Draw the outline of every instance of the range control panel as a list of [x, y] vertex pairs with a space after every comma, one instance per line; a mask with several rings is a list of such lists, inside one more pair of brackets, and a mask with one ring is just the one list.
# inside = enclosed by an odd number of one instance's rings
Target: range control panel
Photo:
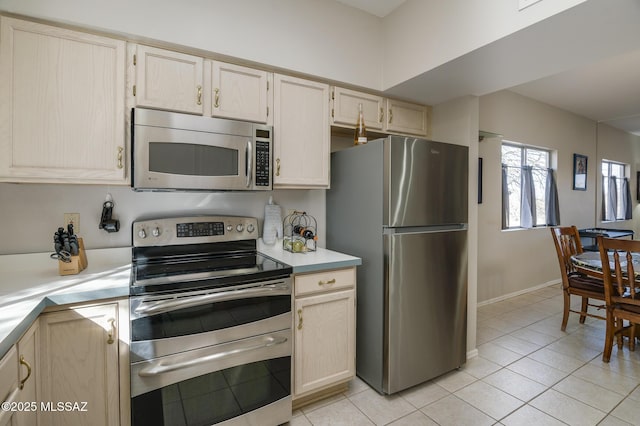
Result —
[[165, 218], [135, 221], [132, 226], [132, 239], [134, 247], [141, 247], [206, 243], [253, 239], [258, 239], [258, 224], [256, 218], [231, 216], [191, 216], [185, 217]]

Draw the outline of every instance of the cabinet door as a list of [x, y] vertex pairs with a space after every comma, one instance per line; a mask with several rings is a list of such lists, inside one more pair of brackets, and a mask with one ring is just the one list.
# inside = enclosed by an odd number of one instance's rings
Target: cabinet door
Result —
[[329, 87], [325, 84], [287, 76], [275, 74], [274, 79], [274, 187], [311, 188], [329, 187], [330, 131], [329, 117]]
[[[19, 378], [21, 388], [19, 396], [19, 401], [25, 403], [40, 402], [39, 393], [39, 323], [36, 321], [29, 329], [20, 340], [17, 345], [18, 350]], [[38, 423], [38, 412], [40, 408], [38, 404], [37, 408], [30, 406], [31, 410], [16, 412], [17, 426], [36, 426]]]
[[267, 123], [268, 115], [268, 81], [273, 75], [265, 71], [234, 65], [216, 61], [212, 61], [212, 116], [263, 123]]
[[[5, 403], [13, 403], [17, 401], [19, 392], [18, 383], [18, 376], [17, 371], [18, 359], [16, 347], [12, 346], [6, 355], [0, 361], [0, 402]], [[17, 412], [6, 410], [0, 410], [0, 426], [17, 426]]]
[[45, 402], [64, 402], [79, 403], [81, 409], [86, 402], [86, 411], [41, 411], [41, 423], [48, 425], [117, 425], [120, 421], [119, 413], [118, 360], [117, 303], [87, 307], [83, 307], [45, 314], [41, 315], [41, 400]]
[[124, 159], [126, 159], [124, 113], [125, 42], [117, 40], [5, 17], [0, 17], [0, 91], [2, 98], [0, 105], [0, 180], [26, 182], [125, 183]]
[[387, 117], [385, 126], [385, 130], [392, 133], [395, 132], [423, 136], [427, 136], [427, 126], [428, 108], [423, 105], [412, 104], [391, 99], [386, 99], [386, 105]]
[[203, 58], [146, 46], [138, 45], [136, 49], [135, 70], [136, 75], [135, 86], [135, 102], [137, 106], [148, 107], [203, 115]]
[[333, 87], [332, 92], [332, 103], [331, 114], [332, 124], [344, 127], [354, 128], [357, 122], [359, 111], [359, 104], [362, 104], [366, 130], [382, 130], [384, 120], [384, 98], [378, 96], [365, 93], [337, 87]]
[[294, 395], [299, 396], [307, 393], [351, 379], [355, 374], [355, 289], [347, 290], [299, 298], [295, 300]]

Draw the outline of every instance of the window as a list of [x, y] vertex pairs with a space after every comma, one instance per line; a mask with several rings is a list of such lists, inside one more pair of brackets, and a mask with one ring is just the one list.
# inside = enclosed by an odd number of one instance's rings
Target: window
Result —
[[557, 191], [553, 172], [550, 168], [551, 154], [549, 150], [505, 143], [502, 147], [503, 193], [503, 229], [555, 225], [559, 224], [559, 214], [557, 206]]
[[602, 165], [602, 217], [602, 221], [611, 221], [631, 219], [631, 213], [627, 207], [630, 203], [630, 193], [628, 183], [628, 179], [626, 179], [626, 164], [603, 160]]

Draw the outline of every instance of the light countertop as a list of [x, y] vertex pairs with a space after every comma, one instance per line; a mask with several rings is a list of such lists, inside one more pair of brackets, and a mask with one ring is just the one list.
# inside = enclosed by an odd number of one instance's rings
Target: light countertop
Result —
[[0, 355], [1, 358], [29, 327], [46, 307], [89, 302], [97, 300], [127, 297], [129, 293], [131, 262], [131, 247], [87, 250], [88, 267], [76, 275], [59, 276], [57, 260], [50, 259], [49, 253], [18, 254], [0, 256]]
[[[87, 250], [88, 267], [76, 275], [59, 276], [57, 261], [50, 258], [48, 253], [41, 253], [6, 255], [0, 256], [0, 358], [4, 355], [18, 340], [44, 309], [51, 306], [86, 303], [101, 300], [128, 297], [129, 293], [131, 266], [131, 247]], [[293, 273], [302, 273], [361, 265], [360, 258], [320, 248], [316, 251], [303, 254], [284, 251], [280, 242], [272, 246], [267, 245], [258, 239], [258, 252], [293, 267]]]
[[258, 241], [258, 251], [267, 256], [293, 267], [293, 274], [341, 268], [361, 265], [362, 262], [360, 258], [322, 248], [317, 248], [315, 252], [297, 253], [286, 251], [282, 248], [282, 241], [278, 240], [274, 245], [266, 245], [260, 238]]

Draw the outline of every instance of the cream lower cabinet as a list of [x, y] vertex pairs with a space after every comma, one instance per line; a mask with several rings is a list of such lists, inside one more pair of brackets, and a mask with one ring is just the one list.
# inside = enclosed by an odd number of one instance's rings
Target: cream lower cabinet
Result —
[[36, 321], [27, 331], [19, 341], [17, 345], [18, 352], [19, 376], [19, 384], [20, 392], [18, 398], [24, 407], [29, 406], [29, 409], [17, 413], [17, 426], [34, 426], [38, 424], [43, 424], [38, 421], [40, 409], [40, 382], [39, 359], [39, 323]]
[[329, 187], [330, 147], [329, 98], [329, 86], [321, 83], [283, 75], [274, 74], [274, 170], [273, 183], [275, 188], [325, 188]]
[[38, 321], [30, 327], [17, 344], [13, 346], [0, 362], [0, 401], [10, 404], [0, 411], [0, 426], [35, 426], [39, 424], [38, 417], [40, 406], [38, 387], [39, 376], [38, 371]]
[[126, 45], [124, 41], [6, 17], [0, 17], [0, 91], [2, 98], [0, 105], [0, 181], [19, 182], [104, 183], [126, 183], [125, 104], [125, 63]]
[[52, 404], [52, 409], [60, 408], [56, 405], [61, 402], [73, 404], [56, 411], [40, 410], [40, 423], [47, 426], [66, 425], [120, 425], [119, 375], [118, 364], [119, 360], [118, 303], [108, 303], [99, 305], [65, 309], [61, 311], [42, 314], [40, 318], [40, 350], [41, 402]]
[[8, 407], [9, 410], [3, 408], [0, 412], [0, 426], [17, 426], [17, 416], [19, 413], [10, 409], [12, 405], [17, 403], [19, 396], [18, 367], [18, 358], [16, 346], [12, 346], [9, 351], [0, 361], [0, 401], [4, 407]]
[[294, 330], [294, 385], [293, 400], [300, 399], [347, 382], [355, 377], [355, 267], [314, 273], [295, 275]]

